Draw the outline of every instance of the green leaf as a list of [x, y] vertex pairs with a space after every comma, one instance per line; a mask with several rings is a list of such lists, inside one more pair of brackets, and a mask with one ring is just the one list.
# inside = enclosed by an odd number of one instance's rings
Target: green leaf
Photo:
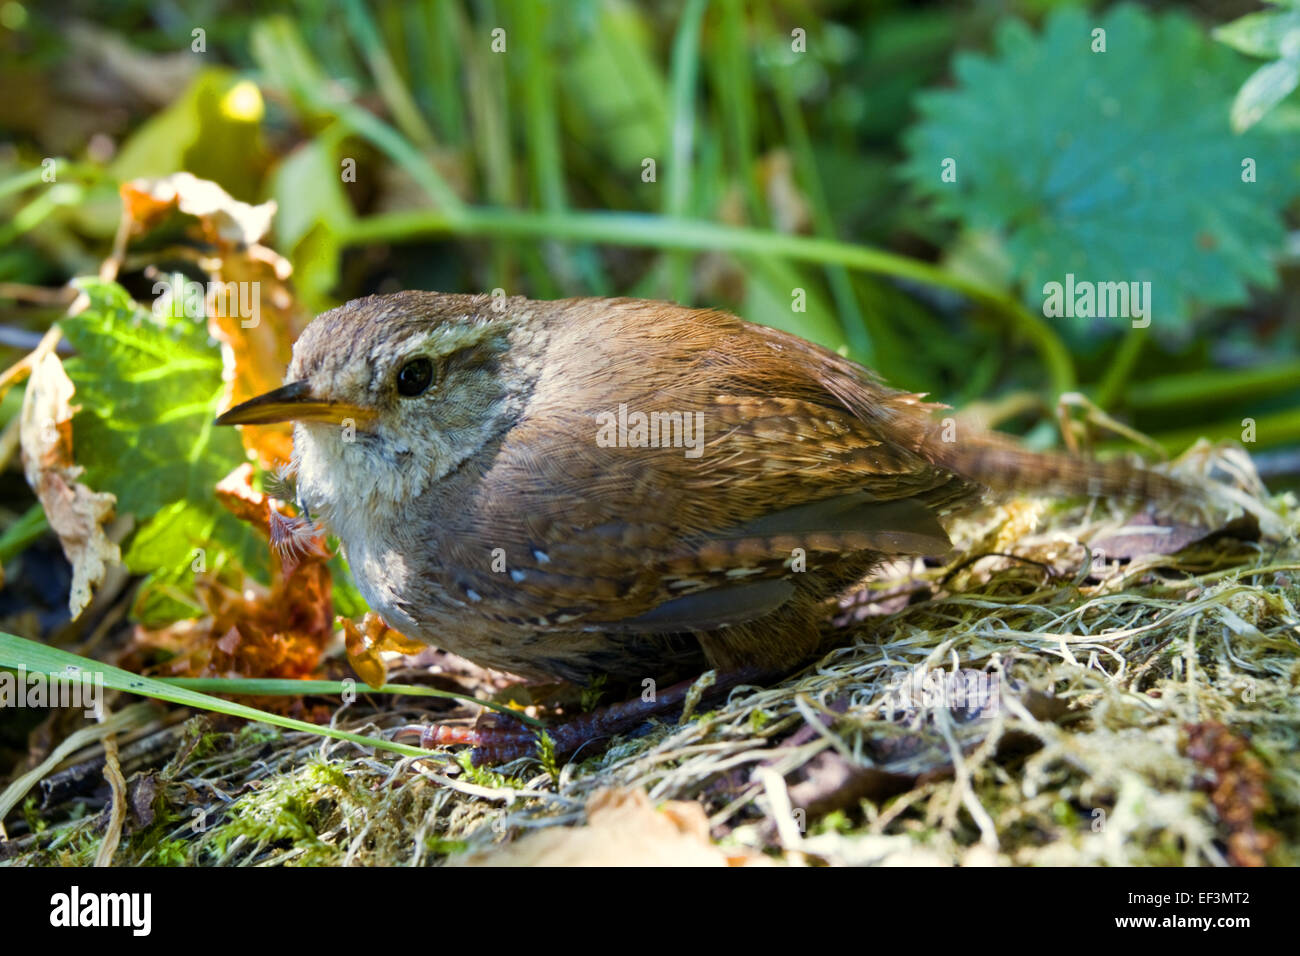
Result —
[[[229, 560], [265, 580], [269, 574], [267, 547], [254, 531], [227, 512], [216, 500], [215, 485], [247, 457], [235, 430], [216, 428], [214, 420], [222, 386], [221, 352], [201, 321], [167, 315], [158, 318], [132, 301], [120, 286], [92, 278], [77, 282], [91, 302], [79, 315], [61, 322], [63, 333], [79, 354], [64, 365], [76, 388], [74, 400], [80, 408], [73, 421], [77, 462], [85, 467], [88, 485], [115, 494], [118, 512], [132, 512], [140, 525], [124, 560], [133, 572], [154, 575], [153, 585], [179, 584], [194, 572], [196, 558], [208, 572], [219, 572]], [[146, 622], [155, 625], [187, 615], [183, 603], [150, 607]]]
[[269, 573], [269, 562], [266, 543], [212, 499], [211, 507], [187, 500], [170, 503], [136, 532], [123, 560], [131, 572], [150, 576], [140, 592], [132, 615], [144, 626], [156, 628], [178, 620], [201, 616], [205, 611], [195, 602], [192, 584], [194, 572], [203, 571], [220, 577], [231, 563], [265, 581]]
[[1300, 55], [1268, 63], [1260, 68], [1243, 84], [1232, 106], [1231, 116], [1233, 128], [1239, 132], [1247, 130], [1260, 120], [1274, 106], [1300, 85]]
[[231, 70], [217, 67], [200, 70], [190, 85], [168, 107], [150, 118], [126, 140], [110, 168], [113, 177], [123, 181], [138, 177], [161, 177], [182, 170], [219, 183], [234, 197], [248, 201], [257, 199], [265, 152], [260, 123], [263, 110], [259, 96], [245, 97], [252, 102], [240, 102], [238, 93], [251, 88]]
[[[995, 56], [959, 56], [954, 65], [958, 88], [920, 96], [921, 123], [909, 132], [907, 174], [917, 191], [934, 199], [937, 210], [969, 226], [1002, 234], [1023, 296], [1033, 311], [1043, 310], [1045, 282], [1064, 282], [1067, 274], [1093, 282], [1151, 281], [1153, 327], [1176, 331], [1196, 308], [1244, 302], [1250, 282], [1271, 288], [1277, 283], [1272, 261], [1282, 247], [1286, 232], [1279, 212], [1300, 188], [1295, 140], [1262, 125], [1235, 137], [1229, 126], [1229, 105], [1248, 67], [1235, 53], [1209, 40], [1196, 24], [1177, 14], [1153, 17], [1132, 6], [1118, 6], [1099, 19], [1077, 9], [1056, 10], [1039, 36], [1015, 20], [998, 31]], [[1088, 319], [1052, 319], [1080, 346], [1097, 330], [1118, 331], [1130, 324], [1124, 318]], [[943, 182], [939, 173], [946, 158], [956, 161], [957, 182]], [[1105, 29], [1106, 52], [1092, 52], [1095, 28]], [[1254, 182], [1242, 172], [1248, 158], [1258, 172]]]
[[328, 296], [338, 281], [340, 254], [339, 234], [346, 231], [354, 217], [341, 181], [337, 132], [327, 132], [301, 146], [286, 158], [271, 178], [271, 194], [278, 206], [274, 224], [277, 247], [288, 255], [293, 265], [295, 286], [301, 299], [313, 311], [321, 311], [335, 304]]
[[1271, 59], [1284, 56], [1284, 39], [1288, 48], [1290, 44], [1296, 42], [1290, 35], [1300, 38], [1300, 12], [1283, 12], [1268, 11], [1249, 14], [1215, 29], [1212, 33], [1215, 39], [1249, 56]]

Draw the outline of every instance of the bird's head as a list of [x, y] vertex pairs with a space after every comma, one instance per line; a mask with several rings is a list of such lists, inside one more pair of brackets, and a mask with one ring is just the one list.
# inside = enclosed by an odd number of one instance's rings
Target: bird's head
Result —
[[294, 460], [300, 504], [317, 515], [347, 543], [348, 518], [378, 507], [391, 514], [394, 504], [409, 503], [507, 430], [527, 402], [545, 342], [526, 301], [414, 291], [358, 299], [318, 316], [296, 342], [285, 385], [230, 409], [217, 420], [222, 425], [250, 425], [294, 421]]

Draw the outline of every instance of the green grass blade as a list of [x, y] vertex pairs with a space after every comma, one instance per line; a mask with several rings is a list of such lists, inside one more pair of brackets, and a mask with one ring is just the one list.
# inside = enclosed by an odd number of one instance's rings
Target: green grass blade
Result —
[[158, 678], [162, 683], [205, 693], [257, 696], [341, 695], [347, 692], [432, 697], [461, 701], [503, 713], [524, 723], [543, 728], [545, 723], [504, 705], [481, 700], [473, 696], [419, 685], [387, 684], [374, 688], [359, 682], [265, 678]]
[[[696, 133], [696, 109], [700, 51], [700, 36], [707, 0], [688, 0], [680, 18], [671, 53], [671, 94], [670, 159], [666, 173], [666, 188], [664, 194], [664, 213], [671, 218], [686, 218], [690, 211], [694, 174], [694, 144]], [[683, 304], [691, 301], [689, 261], [685, 254], [677, 253], [669, 257], [669, 271], [672, 293], [676, 301]]]
[[344, 244], [396, 241], [447, 235], [588, 241], [674, 250], [744, 253], [832, 265], [949, 288], [987, 306], [1040, 353], [1055, 395], [1075, 388], [1076, 375], [1071, 355], [1058, 335], [1042, 317], [1030, 311], [1015, 298], [953, 274], [941, 268], [900, 255], [842, 241], [728, 226], [700, 220], [679, 220], [647, 214], [568, 211], [562, 214], [538, 213], [505, 208], [473, 207], [455, 218], [433, 212], [389, 213], [360, 219], [339, 236]]
[[397, 125], [409, 140], [421, 149], [432, 149], [434, 139], [390, 54], [381, 38], [379, 30], [367, 9], [357, 0], [346, 0], [344, 7], [345, 22], [362, 52], [377, 87]]
[[140, 675], [56, 648], [9, 634], [0, 632], [0, 667], [11, 669], [23, 668], [29, 673], [39, 673], [54, 677], [67, 677], [70, 667], [102, 677], [104, 686], [112, 689], [303, 732], [347, 741], [360, 745], [414, 757], [430, 757], [431, 751], [383, 739], [316, 725], [214, 697], [174, 683]]

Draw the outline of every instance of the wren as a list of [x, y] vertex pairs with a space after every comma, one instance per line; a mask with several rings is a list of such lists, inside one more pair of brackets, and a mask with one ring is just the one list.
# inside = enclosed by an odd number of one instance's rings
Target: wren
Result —
[[296, 343], [286, 385], [225, 412], [218, 423], [246, 425], [292, 420], [299, 507], [339, 538], [363, 596], [392, 628], [481, 664], [521, 675], [586, 682], [599, 674], [632, 681], [706, 664], [724, 670], [776, 671], [799, 663], [818, 647], [831, 600], [891, 555], [942, 555], [952, 548], [941, 519], [977, 503], [990, 488], [1153, 498], [1179, 494], [1172, 479], [1137, 468], [1027, 451], [992, 433], [944, 429], [922, 396], [886, 387], [868, 368], [790, 334], [717, 312], [646, 300], [595, 298], [543, 301], [411, 291], [359, 299], [319, 315]]

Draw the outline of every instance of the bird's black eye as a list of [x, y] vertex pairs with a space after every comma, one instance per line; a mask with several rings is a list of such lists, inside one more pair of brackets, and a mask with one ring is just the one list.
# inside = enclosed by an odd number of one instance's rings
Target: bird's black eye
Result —
[[397, 388], [400, 395], [407, 397], [414, 397], [424, 392], [432, 383], [434, 376], [434, 369], [432, 361], [424, 356], [407, 362], [399, 371], [397, 377]]

